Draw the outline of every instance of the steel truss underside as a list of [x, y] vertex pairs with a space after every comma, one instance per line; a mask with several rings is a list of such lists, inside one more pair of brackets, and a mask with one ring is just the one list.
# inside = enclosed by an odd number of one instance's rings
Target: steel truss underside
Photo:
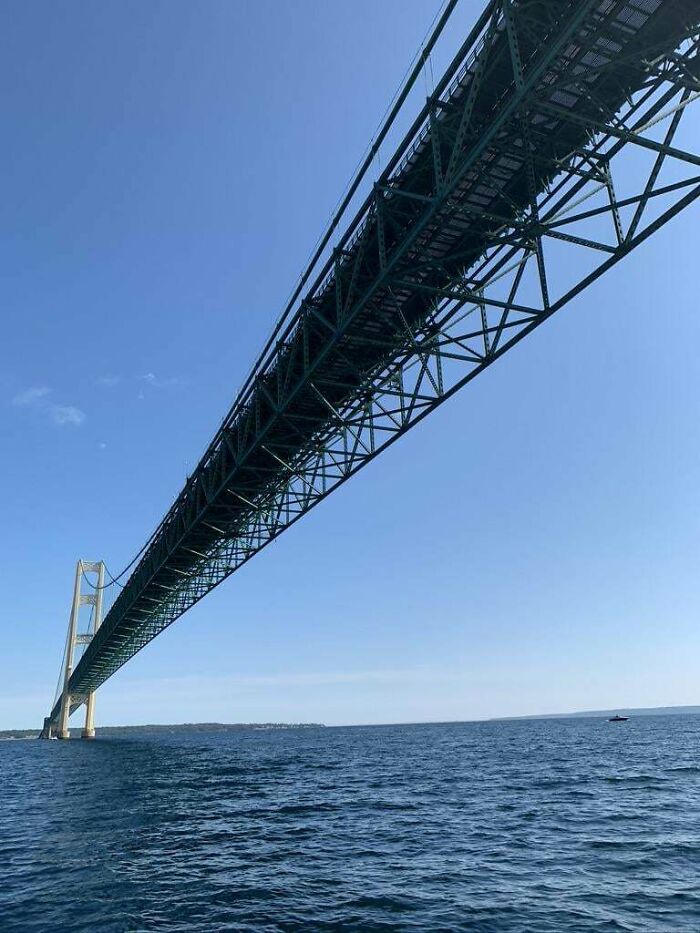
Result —
[[418, 129], [400, 147], [269, 354], [260, 361], [192, 477], [165, 518], [71, 677], [72, 708], [180, 615], [414, 425], [589, 286], [700, 196], [700, 155], [676, 145], [685, 110], [700, 93], [700, 4], [695, 0], [591, 0], [534, 2], [490, 2], [461, 52], [428, 101]]

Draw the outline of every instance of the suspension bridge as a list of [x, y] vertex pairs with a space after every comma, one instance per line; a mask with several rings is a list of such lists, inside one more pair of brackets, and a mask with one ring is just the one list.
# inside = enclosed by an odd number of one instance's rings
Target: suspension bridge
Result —
[[[700, 0], [491, 0], [487, 5], [378, 177], [370, 183], [366, 174], [459, 0], [448, 1], [272, 334], [211, 443], [160, 524], [116, 582], [118, 594], [102, 619], [105, 565], [79, 561], [65, 652], [55, 699], [41, 735], [67, 737], [69, 714], [86, 704], [85, 737], [94, 736], [94, 691], [157, 635], [303, 515], [700, 197], [700, 147], [681, 143], [684, 114], [700, 94]], [[90, 609], [87, 630], [80, 632], [81, 618]]]

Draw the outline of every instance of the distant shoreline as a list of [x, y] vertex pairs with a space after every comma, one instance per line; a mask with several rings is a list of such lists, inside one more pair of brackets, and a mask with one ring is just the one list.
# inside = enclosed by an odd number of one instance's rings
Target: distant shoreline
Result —
[[[325, 728], [323, 724], [315, 723], [242, 723], [236, 724], [214, 723], [183, 723], [179, 724], [156, 724], [109, 726], [97, 727], [96, 731], [97, 735], [117, 735], [150, 732], [168, 733], [173, 732], [220, 732], [243, 731], [273, 731], [303, 729]], [[0, 730], [0, 740], [16, 740], [38, 738], [40, 729], [13, 729], [9, 730]]]
[[595, 718], [606, 717], [618, 714], [625, 716], [634, 717], [673, 715], [700, 715], [700, 704], [691, 706], [677, 706], [645, 707], [641, 708], [621, 707], [606, 709], [580, 711], [565, 713], [555, 713], [535, 714], [519, 716], [495, 717], [488, 721], [502, 721], [581, 718]]
[[[628, 707], [560, 713], [552, 713], [494, 717], [477, 720], [457, 720], [426, 722], [382, 723], [337, 726], [337, 728], [365, 728], [398, 725], [434, 725], [457, 724], [461, 722], [509, 722], [531, 720], [569, 719], [582, 718], [601, 718], [619, 714], [632, 718], [637, 717], [679, 715], [700, 715], [700, 704], [691, 706], [673, 706], [636, 708]], [[107, 726], [97, 728], [97, 736], [137, 734], [147, 732], [169, 733], [174, 732], [202, 732], [263, 731], [332, 728], [320, 723], [242, 723], [236, 724], [214, 723], [184, 723], [180, 724], [158, 724]], [[38, 738], [39, 729], [11, 729], [0, 731], [0, 741]]]

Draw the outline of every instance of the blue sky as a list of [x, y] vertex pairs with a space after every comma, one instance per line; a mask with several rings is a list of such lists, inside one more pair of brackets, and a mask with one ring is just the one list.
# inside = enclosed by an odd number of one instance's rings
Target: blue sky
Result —
[[[114, 573], [133, 555], [162, 515], [226, 411], [436, 12], [435, 0], [327, 2], [81, 2], [54, 4], [27, 1], [3, 15], [0, 106], [4, 130], [0, 266], [3, 331], [0, 373], [1, 474], [3, 485], [0, 727], [37, 725], [50, 706], [66, 629], [75, 560], [103, 558]], [[156, 640], [100, 690], [97, 722], [300, 720], [345, 723], [458, 719], [598, 707], [699, 703], [700, 613], [698, 396], [697, 207], [684, 214], [339, 491]], [[475, 19], [482, 1], [463, 0], [445, 38], [445, 56]], [[685, 116], [697, 138], [699, 114]]]

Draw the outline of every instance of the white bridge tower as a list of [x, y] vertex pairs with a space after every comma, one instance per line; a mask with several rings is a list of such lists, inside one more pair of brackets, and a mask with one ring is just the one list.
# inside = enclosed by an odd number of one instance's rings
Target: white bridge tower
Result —
[[[72, 606], [70, 615], [61, 683], [61, 698], [58, 722], [46, 720], [42, 736], [51, 739], [53, 732], [60, 739], [70, 739], [69, 721], [70, 713], [84, 702], [86, 706], [85, 724], [81, 738], [90, 739], [95, 738], [94, 714], [95, 691], [82, 695], [74, 695], [69, 692], [70, 679], [73, 671], [76, 646], [87, 646], [92, 640], [102, 621], [105, 566], [103, 562], [94, 562], [79, 560], [76, 568]], [[90, 581], [88, 574], [97, 576], [95, 582]], [[87, 606], [91, 607], [89, 615], [83, 608]], [[83, 619], [87, 619], [85, 627], [81, 630]], [[88, 589], [84, 592], [84, 583]]]

